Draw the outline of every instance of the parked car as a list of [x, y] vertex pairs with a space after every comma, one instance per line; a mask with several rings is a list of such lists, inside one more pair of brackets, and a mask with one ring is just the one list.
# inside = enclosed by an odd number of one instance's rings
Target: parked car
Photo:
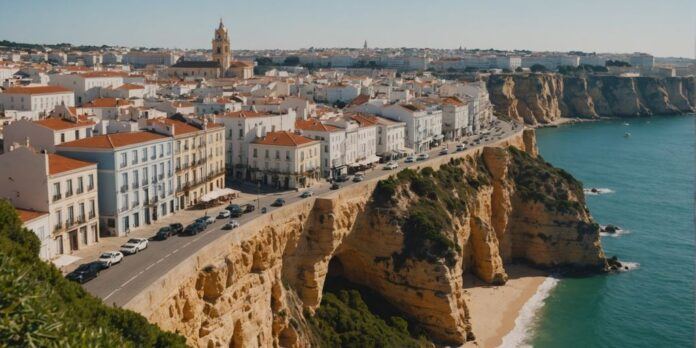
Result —
[[364, 180], [364, 173], [356, 173], [354, 176], [352, 181], [355, 182], [360, 182]]
[[173, 234], [173, 230], [170, 226], [166, 226], [161, 228], [160, 228], [154, 237], [157, 240], [165, 240], [172, 236]]
[[131, 255], [143, 250], [147, 248], [148, 240], [144, 238], [132, 238], [127, 241], [127, 243], [123, 244], [120, 248], [121, 252], [127, 255]]
[[196, 219], [196, 222], [200, 222], [206, 224], [204, 225], [208, 225], [213, 223], [217, 220], [214, 217], [208, 216], [207, 215], [200, 218]]
[[313, 194], [314, 194], [312, 190], [307, 190], [303, 192], [300, 197], [303, 198], [307, 198], [313, 196]]
[[245, 204], [243, 207], [243, 212], [244, 214], [253, 212], [254, 210], [255, 212], [255, 205], [251, 204]]
[[418, 155], [417, 158], [418, 161], [427, 160], [429, 157], [430, 156], [426, 153], [422, 153]]
[[405, 163], [412, 163], [416, 161], [416, 158], [413, 156], [408, 156], [407, 158], [406, 156]]
[[173, 223], [169, 225], [170, 229], [171, 227], [172, 235], [180, 234], [179, 233], [183, 232], [184, 227], [183, 226], [181, 223]]
[[194, 222], [186, 227], [183, 232], [183, 234], [191, 236], [200, 233], [204, 228], [204, 224], [196, 222]]
[[231, 213], [231, 217], [237, 217], [241, 216], [244, 212], [241, 206], [237, 204], [231, 204], [225, 208]]
[[456, 147], [456, 151], [461, 151], [465, 150], [465, 145], [463, 144], [457, 144]]
[[224, 231], [225, 230], [229, 230], [234, 229], [240, 226], [240, 223], [236, 220], [231, 220], [223, 226]]
[[338, 182], [343, 182], [348, 181], [350, 177], [346, 174], [341, 174], [334, 180]]
[[443, 148], [439, 151], [439, 155], [447, 155], [449, 152], [448, 148]]
[[100, 262], [104, 268], [108, 268], [112, 266], [121, 262], [123, 258], [123, 254], [121, 252], [117, 251], [110, 251], [112, 252], [108, 252], [102, 253], [98, 259], [98, 262]]
[[388, 162], [384, 167], [385, 170], [390, 170], [397, 169], [398, 167], [398, 163], [396, 162]]
[[96, 261], [80, 265], [78, 268], [66, 275], [66, 279], [77, 282], [81, 284], [86, 282], [97, 277], [99, 273], [103, 268], [103, 266], [100, 262]]
[[338, 190], [340, 187], [341, 186], [337, 183], [333, 183], [330, 188], [332, 190]]
[[226, 210], [221, 210], [217, 216], [217, 219], [222, 219], [229, 218], [231, 215], [230, 211]]
[[286, 202], [285, 201], [283, 198], [278, 198], [270, 205], [272, 206], [279, 207], [285, 205]]

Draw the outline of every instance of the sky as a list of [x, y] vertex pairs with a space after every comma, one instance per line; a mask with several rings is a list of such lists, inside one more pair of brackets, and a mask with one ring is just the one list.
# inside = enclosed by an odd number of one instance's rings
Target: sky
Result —
[[183, 48], [209, 48], [213, 30], [221, 17], [228, 28], [233, 49], [289, 49], [315, 47], [361, 47], [366, 39], [370, 47], [401, 47], [527, 49], [538, 51], [645, 52], [660, 56], [694, 57], [696, 38], [696, 0], [432, 0], [424, 1], [402, 0], [173, 0], [0, 0], [0, 39], [31, 43], [58, 43]]

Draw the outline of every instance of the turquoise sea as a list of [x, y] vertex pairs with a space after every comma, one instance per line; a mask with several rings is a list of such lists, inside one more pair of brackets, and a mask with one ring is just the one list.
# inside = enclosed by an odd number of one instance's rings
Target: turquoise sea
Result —
[[[611, 189], [609, 193], [587, 197], [587, 202], [596, 221], [601, 224], [616, 224], [628, 232], [618, 237], [606, 236], [601, 238], [607, 256], [617, 255], [620, 260], [639, 264], [636, 269], [617, 274], [576, 279], [562, 279], [551, 292], [540, 312], [528, 343], [535, 347], [694, 347], [694, 241], [695, 117], [690, 115], [594, 122], [538, 130], [538, 146], [543, 157], [552, 164], [567, 170], [584, 183], [585, 188], [593, 187]], [[623, 137], [627, 131], [631, 137]]]

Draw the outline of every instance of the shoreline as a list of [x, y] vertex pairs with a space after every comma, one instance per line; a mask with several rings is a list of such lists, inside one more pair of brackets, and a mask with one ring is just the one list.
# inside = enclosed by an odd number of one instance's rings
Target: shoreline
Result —
[[476, 340], [464, 345], [468, 347], [500, 347], [504, 342], [512, 340], [516, 343], [521, 343], [526, 337], [525, 333], [535, 317], [536, 311], [542, 307], [544, 299], [548, 296], [548, 292], [556, 283], [555, 279], [550, 277], [545, 272], [522, 265], [510, 265], [505, 267], [509, 277], [508, 282], [502, 286], [493, 286], [484, 283], [471, 275], [465, 276], [465, 283], [471, 324]]
[[612, 117], [585, 118], [580, 118], [562, 117], [548, 123], [532, 125], [531, 127], [535, 129], [546, 128], [555, 128], [563, 125], [581, 123], [592, 122], [596, 122], [604, 120], [612, 119]]

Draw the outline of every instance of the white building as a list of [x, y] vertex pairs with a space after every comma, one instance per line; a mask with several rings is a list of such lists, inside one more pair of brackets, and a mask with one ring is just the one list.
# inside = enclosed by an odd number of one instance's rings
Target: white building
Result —
[[[69, 158], [55, 154], [39, 153], [29, 147], [21, 145], [0, 156], [0, 196], [8, 199], [15, 207], [36, 212], [49, 213], [49, 231], [34, 230], [42, 241], [41, 256], [50, 259], [63, 254], [68, 254], [85, 246], [99, 242], [99, 203], [97, 187], [97, 164]], [[40, 226], [46, 224], [39, 222]]]
[[547, 68], [547, 69], [554, 70], [561, 66], [568, 66], [575, 67], [579, 66], [580, 62], [580, 57], [578, 56], [561, 54], [544, 54], [546, 55], [531, 56], [527, 56], [522, 58], [522, 67], [529, 68], [534, 65], [541, 65]]
[[34, 86], [30, 87], [11, 87], [6, 89], [4, 93], [0, 93], [0, 108], [4, 110], [10, 110], [27, 111], [31, 113], [33, 119], [38, 119], [42, 116], [45, 116], [57, 106], [63, 104], [67, 106], [74, 106], [74, 94], [72, 90], [68, 88], [59, 86]]
[[426, 107], [422, 105], [414, 104], [393, 104], [383, 107], [380, 111], [381, 115], [388, 118], [406, 123], [406, 146], [412, 149], [417, 153], [429, 150], [433, 146], [434, 146], [443, 138], [442, 131], [442, 110], [432, 107]]
[[322, 176], [328, 178], [332, 178], [346, 173], [347, 169], [345, 161], [345, 151], [346, 131], [340, 128], [329, 124], [324, 124], [319, 120], [315, 118], [298, 119], [295, 124], [295, 128], [299, 131], [301, 135], [321, 142], [321, 164]]
[[468, 134], [469, 118], [469, 109], [467, 103], [456, 97], [446, 97], [442, 99], [442, 131], [446, 139], [451, 140], [456, 140]]
[[250, 180], [275, 187], [296, 188], [308, 187], [314, 184], [320, 177], [320, 141], [313, 140], [288, 131], [268, 132], [265, 136], [251, 142], [248, 149]]
[[278, 114], [249, 111], [237, 111], [214, 116], [214, 122], [224, 124], [225, 128], [225, 132], [226, 144], [225, 148], [226, 156], [225, 162], [229, 172], [231, 172], [234, 178], [241, 179], [251, 179], [246, 170], [250, 164], [247, 156], [249, 152], [248, 147], [249, 143], [258, 138], [264, 137], [268, 132], [289, 131], [293, 131], [295, 123], [296, 115], [294, 111]]
[[3, 131], [4, 147], [4, 151], [8, 152], [11, 146], [16, 143], [21, 144], [27, 141], [37, 150], [44, 150], [51, 153], [55, 153], [55, 146], [63, 143], [81, 139], [92, 136], [92, 133], [95, 123], [91, 121], [73, 116], [67, 116], [63, 117], [52, 117], [36, 121], [24, 120], [15, 121], [4, 127]]
[[110, 71], [96, 71], [79, 74], [51, 74], [49, 84], [55, 86], [61, 86], [73, 90], [75, 99], [73, 103], [79, 105], [101, 97], [102, 97], [102, 89], [113, 89], [123, 85], [125, 73]]

